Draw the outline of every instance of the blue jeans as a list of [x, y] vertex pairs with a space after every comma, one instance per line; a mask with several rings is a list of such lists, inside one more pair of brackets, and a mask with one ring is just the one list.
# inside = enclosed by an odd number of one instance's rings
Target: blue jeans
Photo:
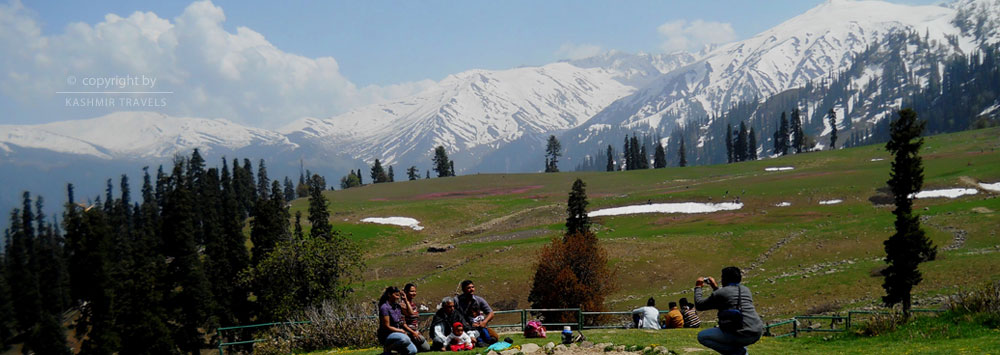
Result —
[[389, 354], [394, 350], [399, 354], [405, 354], [412, 355], [417, 353], [417, 349], [410, 339], [409, 335], [399, 332], [389, 334], [383, 343], [384, 349], [383, 354]]
[[726, 354], [741, 355], [747, 353], [746, 346], [754, 343], [760, 338], [742, 336], [737, 334], [723, 332], [720, 328], [714, 327], [699, 332], [697, 337], [700, 344], [710, 348], [722, 354]]

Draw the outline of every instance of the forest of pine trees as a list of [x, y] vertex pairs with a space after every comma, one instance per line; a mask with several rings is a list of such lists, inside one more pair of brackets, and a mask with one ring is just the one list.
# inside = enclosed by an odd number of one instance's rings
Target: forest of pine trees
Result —
[[[359, 275], [363, 265], [358, 247], [330, 228], [322, 192], [327, 185], [321, 176], [300, 177], [300, 187], [306, 182], [311, 205], [310, 212], [311, 232], [305, 234], [297, 221], [293, 234], [287, 202], [298, 194], [290, 179], [270, 180], [263, 160], [254, 173], [249, 160], [221, 161], [221, 167], [208, 167], [196, 149], [190, 157], [176, 157], [169, 174], [161, 166], [153, 176], [144, 168], [139, 202], [131, 200], [131, 181], [123, 174], [116, 184], [109, 180], [104, 195], [78, 200], [72, 185], [67, 186], [68, 200], [60, 222], [43, 214], [43, 198], [23, 194], [23, 207], [10, 212], [10, 227], [4, 231], [5, 251], [0, 257], [0, 346], [22, 343], [25, 351], [48, 354], [69, 354], [65, 323], [73, 327], [82, 354], [177, 352], [195, 353], [209, 346], [215, 327], [285, 320], [325, 299], [342, 299], [347, 294], [346, 284]], [[249, 219], [252, 248], [248, 248], [244, 227]]]

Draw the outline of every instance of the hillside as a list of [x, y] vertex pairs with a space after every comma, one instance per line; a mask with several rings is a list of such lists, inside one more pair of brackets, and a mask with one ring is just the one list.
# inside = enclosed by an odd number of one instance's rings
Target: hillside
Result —
[[[724, 265], [737, 265], [749, 270], [746, 280], [764, 317], [769, 320], [825, 309], [872, 307], [882, 293], [881, 278], [872, 276], [883, 264], [882, 242], [892, 233], [891, 207], [873, 205], [870, 199], [888, 178], [889, 158], [882, 147], [873, 145], [828, 152], [818, 152], [736, 164], [606, 173], [489, 174], [393, 183], [329, 192], [334, 227], [350, 233], [365, 246], [369, 269], [363, 281], [357, 282], [355, 296], [358, 300], [373, 300], [384, 285], [419, 284], [419, 301], [433, 308], [434, 301], [456, 291], [459, 280], [475, 279], [480, 293], [500, 309], [526, 308], [531, 266], [536, 250], [553, 237], [559, 236], [564, 222], [566, 197], [572, 181], [578, 177], [586, 181], [591, 211], [608, 207], [667, 202], [729, 202], [738, 197], [743, 205], [739, 210], [701, 214], [646, 214], [595, 218], [595, 229], [610, 252], [611, 262], [618, 274], [621, 289], [608, 299], [611, 310], [632, 309], [650, 296], [672, 300], [691, 296], [690, 288], [697, 276], [716, 275]], [[922, 215], [923, 227], [940, 249], [938, 260], [923, 265], [924, 282], [915, 289], [916, 307], [935, 306], [943, 295], [972, 283], [996, 280], [1000, 272], [1000, 248], [994, 227], [1000, 222], [998, 192], [985, 190], [978, 183], [1000, 182], [1000, 128], [928, 137], [923, 150], [926, 190], [949, 188], [973, 188], [978, 193], [957, 198], [916, 199], [915, 208]], [[419, 220], [423, 230], [358, 222], [365, 217], [407, 216]], [[455, 246], [441, 253], [427, 253], [428, 246]], [[291, 212], [307, 209], [306, 200], [295, 200]], [[777, 171], [766, 171], [770, 167], [793, 167]], [[820, 204], [832, 200], [843, 200], [835, 204]]]

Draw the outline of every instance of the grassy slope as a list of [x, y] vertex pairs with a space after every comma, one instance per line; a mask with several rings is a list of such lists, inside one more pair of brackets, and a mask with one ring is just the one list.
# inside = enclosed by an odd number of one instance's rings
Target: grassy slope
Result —
[[[882, 293], [881, 278], [870, 276], [873, 269], [882, 266], [882, 243], [892, 232], [891, 208], [873, 206], [868, 200], [888, 178], [890, 158], [880, 145], [821, 152], [737, 164], [610, 173], [492, 174], [380, 184], [328, 193], [334, 227], [352, 234], [367, 250], [369, 270], [356, 286], [358, 300], [373, 300], [385, 285], [419, 284], [420, 300], [428, 305], [457, 290], [459, 280], [475, 279], [479, 293], [492, 302], [526, 309], [532, 262], [537, 248], [560, 234], [565, 215], [565, 199], [575, 177], [586, 181], [591, 210], [647, 202], [718, 202], [740, 196], [745, 208], [738, 211], [691, 215], [653, 214], [596, 218], [595, 225], [617, 271], [620, 289], [608, 299], [611, 310], [624, 310], [639, 306], [651, 295], [663, 302], [691, 296], [690, 288], [696, 276], [716, 275], [724, 265], [747, 267], [758, 262], [745, 281], [754, 292], [759, 312], [769, 321], [806, 312], [815, 307], [856, 308], [873, 304]], [[939, 260], [922, 265], [925, 279], [915, 290], [921, 303], [969, 284], [1000, 279], [1000, 242], [995, 233], [1000, 221], [1000, 198], [981, 190], [977, 195], [953, 199], [917, 200], [915, 208], [927, 219], [924, 228], [940, 248], [951, 244], [953, 236], [947, 226], [968, 231], [966, 243], [956, 250], [939, 252]], [[922, 151], [925, 165], [925, 189], [967, 187], [974, 181], [1000, 182], [1000, 128], [928, 137]], [[425, 230], [359, 223], [363, 217], [407, 216], [420, 220]], [[444, 253], [425, 253], [428, 244], [453, 244], [458, 247]], [[307, 209], [307, 200], [294, 201], [291, 212]], [[765, 167], [794, 166], [792, 171], [764, 172]], [[844, 199], [841, 205], [818, 205], [819, 200]], [[773, 207], [780, 202], [790, 202], [792, 207]]]

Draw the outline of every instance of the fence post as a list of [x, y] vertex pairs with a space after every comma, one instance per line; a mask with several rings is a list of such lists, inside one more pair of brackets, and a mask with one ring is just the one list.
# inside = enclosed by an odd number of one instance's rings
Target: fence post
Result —
[[523, 332], [526, 328], [527, 317], [525, 309], [521, 309], [521, 324], [522, 328], [521, 331]]
[[796, 337], [797, 339], [798, 331], [798, 323], [797, 319], [793, 317], [793, 323], [792, 321], [793, 327], [793, 337]]
[[578, 323], [579, 321], [578, 328], [579, 326], [578, 330], [581, 331], [583, 330], [584, 324], [584, 316], [582, 311], [583, 310], [578, 308], [577, 310], [578, 316]]
[[845, 327], [845, 330], [850, 330], [851, 326], [851, 320], [853, 312], [854, 311], [848, 311]]
[[222, 337], [222, 333], [221, 329], [217, 328], [217, 332], [219, 344], [218, 348], [219, 352], [219, 355], [224, 355], [223, 345], [224, 341]]

